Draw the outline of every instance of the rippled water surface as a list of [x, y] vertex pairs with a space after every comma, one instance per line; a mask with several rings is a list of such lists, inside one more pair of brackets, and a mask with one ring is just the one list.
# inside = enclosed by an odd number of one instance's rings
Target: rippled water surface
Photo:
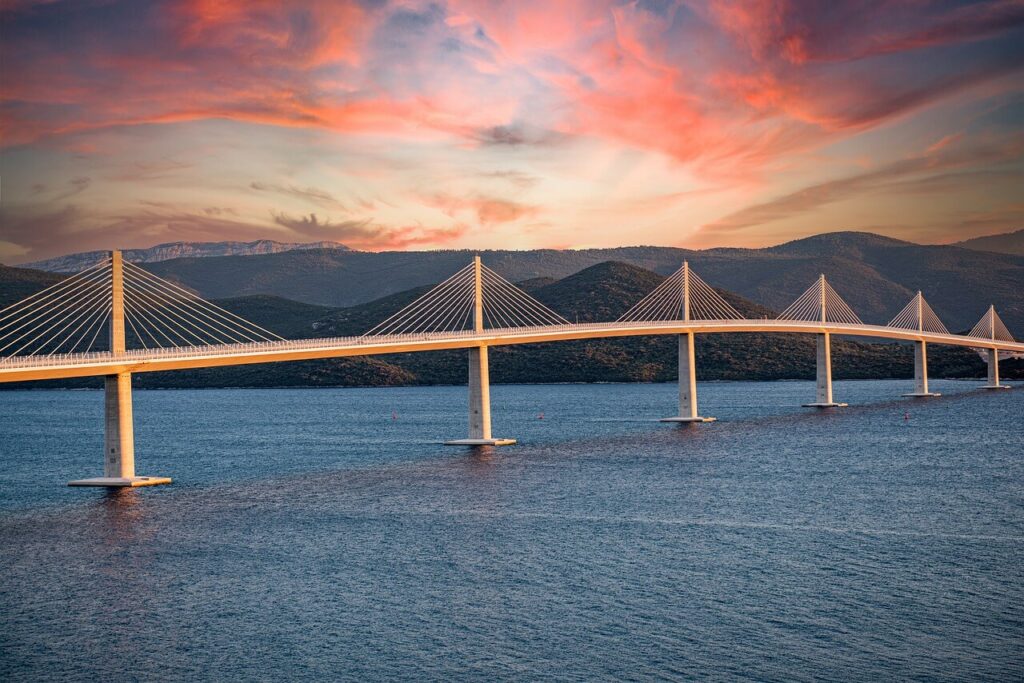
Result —
[[933, 382], [946, 396], [922, 402], [898, 398], [910, 382], [837, 382], [835, 395], [852, 407], [821, 413], [798, 407], [814, 393], [810, 382], [702, 384], [702, 411], [721, 421], [682, 429], [652, 420], [673, 413], [674, 385], [494, 386], [494, 435], [520, 438], [520, 446], [479, 452], [437, 444], [465, 433], [465, 388], [187, 391], [135, 392], [138, 473], [175, 477], [174, 485], [116, 493], [64, 487], [68, 480], [101, 472], [101, 392], [0, 392], [0, 679], [445, 680], [739, 679], [744, 680], [1011, 680], [1024, 675], [1024, 391], [983, 392], [976, 383]]

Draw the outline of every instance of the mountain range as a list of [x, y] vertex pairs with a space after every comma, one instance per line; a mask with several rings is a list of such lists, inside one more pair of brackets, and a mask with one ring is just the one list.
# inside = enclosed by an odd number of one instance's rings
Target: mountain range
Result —
[[[176, 242], [161, 244], [150, 248], [123, 250], [125, 257], [136, 263], [150, 263], [179, 258], [197, 258], [215, 256], [242, 256], [279, 253], [287, 251], [318, 249], [335, 249], [348, 250], [348, 246], [332, 241], [321, 241], [306, 243], [284, 243], [271, 240], [258, 240], [250, 242], [227, 241], [221, 242]], [[1014, 232], [984, 236], [958, 242], [954, 246], [975, 250], [1018, 255], [1024, 255], [1024, 228]], [[71, 254], [44, 260], [21, 264], [20, 267], [56, 272], [76, 272], [89, 266], [105, 256], [106, 251], [92, 251]]]
[[[970, 329], [992, 303], [1010, 328], [1024, 335], [1024, 256], [977, 251], [956, 246], [919, 245], [870, 234], [845, 232], [820, 235], [764, 249], [711, 249], [698, 251], [666, 247], [631, 247], [581, 250], [481, 251], [482, 262], [506, 278], [516, 282], [538, 278], [560, 279], [607, 260], [626, 263], [668, 276], [686, 260], [711, 285], [720, 287], [775, 310], [783, 310], [823, 273], [865, 322], [885, 324], [920, 290], [950, 330]], [[147, 264], [149, 271], [190, 288], [209, 300], [254, 295], [272, 295], [316, 305], [348, 307], [373, 301], [395, 293], [440, 282], [470, 261], [472, 251], [365, 252], [336, 249], [314, 249], [261, 255], [178, 258]], [[579, 311], [561, 311], [571, 320]]]
[[[465, 383], [466, 359], [464, 351], [438, 352], [231, 367], [135, 375], [138, 387], [182, 387], [370, 386]], [[496, 382], [673, 381], [676, 373], [676, 343], [673, 337], [658, 336], [496, 347], [491, 351], [491, 377]], [[428, 290], [423, 286], [350, 307], [333, 307], [298, 302], [271, 295], [252, 295], [219, 300], [218, 305], [290, 339], [361, 334]], [[579, 322], [615, 319], [665, 278], [656, 272], [621, 262], [602, 262], [562, 278], [534, 278], [518, 283], [544, 304]], [[809, 336], [778, 334], [700, 335], [697, 348], [700, 379], [811, 379], [814, 375], [815, 341]], [[833, 362], [836, 378], [911, 377], [913, 364], [911, 347], [904, 344], [835, 339]], [[935, 346], [930, 349], [930, 372], [933, 377], [979, 377], [986, 369], [979, 355], [968, 349]], [[0, 268], [0, 306], [37, 290], [62, 276], [24, 269]], [[717, 291], [747, 317], [773, 317], [778, 312], [721, 288]], [[1024, 377], [1024, 362], [1010, 359], [1002, 364], [1005, 377]], [[42, 384], [69, 387], [99, 386], [98, 378]]]
[[[227, 241], [221, 242], [175, 242], [162, 244], [143, 249], [131, 249], [123, 250], [124, 258], [136, 263], [150, 263], [180, 258], [198, 258], [220, 256], [243, 256], [278, 253], [311, 249], [349, 249], [345, 245], [330, 241], [322, 241], [307, 243], [284, 243], [271, 240], [259, 240], [250, 242]], [[81, 271], [96, 263], [107, 255], [108, 251], [93, 251], [72, 254], [24, 264], [20, 267], [60, 273], [72, 273]]]
[[958, 242], [956, 246], [977, 250], [1018, 255], [1024, 255], [1024, 228], [1014, 232], [980, 237]]
[[[1011, 329], [1024, 329], [1024, 254], [1007, 253], [1024, 245], [1024, 230], [947, 245], [920, 245], [866, 233], [845, 232], [827, 233], [763, 249], [720, 248], [703, 250], [643, 246], [608, 249], [510, 251], [498, 250], [480, 252], [486, 264], [514, 282], [538, 278], [561, 278], [606, 260], [629, 263], [667, 276], [686, 259], [709, 282], [778, 310], [787, 306], [822, 272], [866, 322], [885, 323], [919, 288], [951, 330], [971, 328], [989, 303], [994, 304]], [[154, 273], [179, 283], [210, 299], [266, 294], [318, 305], [342, 307], [368, 302], [394, 293], [440, 281], [469, 261], [473, 252], [452, 250], [417, 252], [358, 252], [334, 242], [290, 244], [265, 240], [256, 242], [172, 243], [124, 253], [130, 261], [149, 264]], [[74, 272], [94, 263], [105, 252], [88, 252], [31, 264], [36, 269], [57, 272]]]

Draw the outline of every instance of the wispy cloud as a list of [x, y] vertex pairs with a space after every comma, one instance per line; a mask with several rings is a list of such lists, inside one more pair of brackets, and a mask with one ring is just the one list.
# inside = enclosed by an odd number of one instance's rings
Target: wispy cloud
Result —
[[283, 213], [274, 213], [273, 218], [275, 223], [289, 230], [297, 237], [312, 240], [329, 240], [340, 241], [353, 248], [368, 250], [400, 249], [427, 244], [444, 243], [461, 236], [468, 231], [468, 226], [464, 225], [437, 227], [427, 227], [420, 225], [388, 226], [381, 225], [369, 220], [350, 220], [334, 222], [320, 218], [315, 214], [294, 217]]
[[[977, 147], [949, 146], [931, 146], [925, 153], [884, 165], [880, 168], [834, 180], [815, 184], [771, 200], [751, 205], [704, 226], [703, 233], [730, 233], [789, 219], [797, 215], [810, 212], [832, 203], [885, 191], [894, 192], [933, 193], [947, 192], [962, 184], [979, 180], [973, 172], [950, 173], [954, 170], [1014, 161], [1024, 155], [1024, 136], [1019, 135], [998, 144]], [[995, 172], [1004, 177], [1019, 178], [1022, 174], [1021, 169], [1010, 169], [988, 173], [989, 180]]]
[[297, 198], [316, 205], [330, 209], [346, 210], [345, 205], [325, 190], [312, 187], [300, 187], [293, 185], [284, 185], [252, 181], [249, 186], [251, 189], [261, 192], [269, 192]]
[[524, 204], [506, 199], [484, 196], [456, 196], [449, 194], [440, 193], [424, 198], [424, 202], [438, 208], [451, 217], [457, 217], [464, 213], [468, 213], [475, 217], [478, 224], [482, 226], [488, 226], [516, 221], [525, 217], [532, 217], [539, 213], [539, 207]]

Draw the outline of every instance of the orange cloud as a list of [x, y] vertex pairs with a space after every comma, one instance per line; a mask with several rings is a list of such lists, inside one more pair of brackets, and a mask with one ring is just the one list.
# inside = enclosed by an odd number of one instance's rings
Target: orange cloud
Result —
[[[722, 219], [722, 226], [757, 223], [810, 202], [805, 194], [774, 206], [809, 178], [836, 179], [829, 163], [886, 166], [894, 156], [914, 157], [910, 146], [964, 132], [931, 150], [934, 155], [985, 135], [985, 128], [1019, 127], [1006, 105], [1022, 92], [1024, 1], [986, 0], [960, 5], [944, 2], [883, 0], [869, 13], [857, 3], [811, 3], [792, 0], [588, 0], [500, 2], [496, 0], [155, 0], [107, 0], [68, 11], [63, 3], [6, 2], [2, 5], [4, 85], [0, 93], [0, 147], [25, 165], [5, 172], [5, 194], [26, 205], [42, 201], [28, 189], [41, 182], [87, 198], [111, 217], [125, 216], [159, 234], [172, 224], [193, 235], [214, 224], [191, 218], [197, 207], [239, 203], [242, 215], [265, 217], [245, 230], [323, 230], [326, 222], [290, 217], [291, 227], [266, 219], [268, 192], [345, 218], [329, 224], [362, 245], [447, 244], [475, 228], [525, 232], [532, 219], [617, 214], [648, 225], [677, 225], [678, 203], [653, 203], [640, 216], [624, 211], [647, 198], [685, 195], [700, 210], [690, 229], [724, 213], [729, 200], [752, 211]], [[124, 205], [150, 187], [161, 200], [179, 191], [178, 217], [167, 223], [136, 214]], [[850, 150], [867, 131], [911, 120], [899, 150]], [[42, 159], [74, 160], [77, 154], [90, 160], [62, 179], [30, 178]], [[214, 150], [191, 150], [190, 143], [215, 127], [227, 139]], [[142, 171], [179, 153], [188, 172]], [[211, 195], [186, 208], [185, 191], [239, 193], [229, 201]], [[817, 191], [834, 197], [865, 185], [842, 183]], [[977, 122], [936, 104], [972, 105]], [[639, 167], [652, 174], [648, 187], [625, 175]], [[441, 210], [452, 225], [423, 229]], [[349, 198], [365, 194], [380, 201], [365, 207]], [[130, 182], [132, 197], [105, 185]], [[912, 118], [924, 108], [936, 113], [928, 122]], [[506, 171], [520, 174], [497, 186], [493, 180]], [[193, 124], [213, 118], [227, 123], [206, 127]], [[67, 182], [92, 177], [86, 190]], [[252, 131], [249, 124], [288, 131]], [[267, 173], [247, 170], [259, 160]], [[717, 197], [696, 194], [713, 186]], [[226, 181], [225, 170], [245, 173]]]
[[339, 241], [352, 248], [370, 251], [406, 248], [425, 245], [437, 246], [453, 242], [468, 232], [468, 226], [461, 224], [451, 226], [431, 227], [420, 225], [385, 226], [368, 219], [334, 222], [319, 218], [314, 212], [305, 216], [294, 217], [281, 213], [274, 213], [273, 217], [276, 224], [287, 229], [297, 238], [311, 240], [332, 240]]
[[521, 218], [534, 216], [539, 213], [539, 207], [523, 204], [508, 200], [481, 196], [461, 197], [440, 193], [424, 199], [425, 203], [438, 208], [448, 215], [454, 217], [463, 212], [469, 212], [476, 216], [477, 222], [482, 226], [489, 226], [497, 224], [513, 222]]

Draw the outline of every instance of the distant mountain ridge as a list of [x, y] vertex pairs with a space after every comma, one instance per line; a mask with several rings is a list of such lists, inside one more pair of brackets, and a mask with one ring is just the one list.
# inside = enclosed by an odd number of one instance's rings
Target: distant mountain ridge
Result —
[[[479, 251], [484, 264], [515, 283], [536, 278], [561, 279], [600, 263], [616, 260], [666, 276], [687, 260], [707, 282], [779, 311], [785, 308], [823, 273], [866, 323], [885, 324], [920, 290], [950, 330], [970, 329], [992, 303], [1016, 335], [1024, 331], [1024, 256], [988, 253], [947, 245], [919, 245], [866, 233], [844, 232], [819, 235], [764, 249], [721, 248], [702, 250], [645, 246], [581, 250]], [[154, 273], [193, 289], [206, 298], [217, 299], [266, 294], [318, 305], [349, 307], [444, 280], [471, 260], [474, 251], [370, 252], [329, 250], [303, 250], [256, 256], [173, 259], [146, 266]]]
[[[465, 350], [389, 355], [136, 374], [133, 382], [140, 388], [183, 387], [385, 386], [465, 383]], [[675, 381], [678, 341], [670, 335], [619, 339], [598, 339], [518, 346], [496, 346], [491, 349], [491, 380], [497, 383], [636, 381]], [[426, 285], [347, 308], [317, 306], [264, 295], [218, 300], [217, 305], [289, 339], [360, 335], [430, 289]], [[786, 334], [701, 334], [696, 345], [700, 379], [737, 380], [809, 379], [814, 377], [815, 343], [811, 336]], [[659, 274], [622, 262], [603, 262], [557, 280], [530, 280], [526, 284], [541, 302], [569, 318], [584, 322], [615, 319], [665, 279]], [[851, 341], [837, 338], [833, 347], [833, 366], [837, 378], [911, 377], [913, 366], [911, 346], [904, 344]], [[986, 369], [979, 355], [969, 349], [935, 346], [930, 351], [929, 363], [932, 377], [980, 377]], [[0, 300], [8, 286], [19, 281], [25, 289], [40, 289], [48, 280], [36, 271], [0, 268]], [[777, 312], [724, 290], [717, 291], [746, 317], [774, 317]], [[100, 386], [98, 377], [37, 385], [73, 387]], [[1006, 360], [1002, 370], [1007, 378], [1023, 376], [1024, 362]], [[15, 387], [0, 384], [0, 390]]]
[[[142, 249], [129, 249], [122, 251], [127, 260], [137, 263], [151, 263], [180, 258], [200, 258], [226, 256], [244, 256], [272, 254], [295, 250], [324, 249], [348, 250], [347, 246], [337, 242], [323, 241], [308, 243], [284, 243], [271, 240], [258, 240], [250, 242], [229, 241], [219, 242], [173, 242]], [[92, 265], [106, 256], [107, 251], [92, 251], [72, 254], [22, 265], [19, 267], [61, 273], [71, 273], [80, 271]]]
[[[707, 282], [776, 310], [783, 310], [822, 273], [866, 323], [885, 324], [920, 290], [951, 331], [970, 329], [992, 303], [1013, 332], [1024, 337], [1024, 256], [980, 251], [952, 245], [919, 245], [869, 233], [840, 232], [826, 233], [763, 249], [718, 248], [703, 250], [647, 246], [575, 250], [479, 251], [485, 264], [513, 282], [535, 280], [533, 287], [559, 280], [597, 264], [614, 260], [666, 276], [687, 260]], [[321, 306], [350, 307], [442, 281], [468, 263], [474, 252], [466, 249], [410, 252], [365, 252], [333, 248], [303, 248], [264, 254], [175, 258], [149, 263], [145, 267], [158, 275], [182, 284], [208, 299], [269, 295]]]
[[1013, 232], [974, 238], [956, 243], [955, 246], [977, 250], [1018, 255], [1024, 255], [1024, 228]]

